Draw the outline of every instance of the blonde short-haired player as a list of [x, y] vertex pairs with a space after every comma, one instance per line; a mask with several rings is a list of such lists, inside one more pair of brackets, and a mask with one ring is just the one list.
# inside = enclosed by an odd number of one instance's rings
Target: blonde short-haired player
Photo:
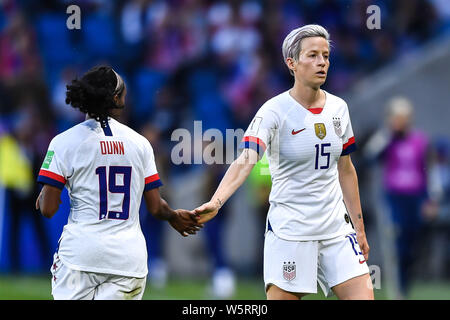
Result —
[[160, 196], [158, 188], [162, 185], [157, 171], [153, 150], [148, 140], [130, 128], [116, 120], [120, 115], [125, 104], [126, 88], [122, 78], [108, 65], [91, 68], [81, 79], [75, 79], [68, 85], [66, 102], [86, 114], [85, 121], [57, 135], [51, 142], [39, 173], [38, 182], [44, 185], [35, 205], [46, 218], [51, 218], [58, 210], [62, 188], [67, 187], [70, 198], [70, 214], [59, 241], [51, 269], [52, 277], [52, 294], [55, 299], [96, 299], [100, 300], [141, 299], [145, 288], [147, 272], [147, 252], [146, 243], [139, 223], [139, 207], [143, 196], [148, 209], [157, 219], [166, 220], [182, 235], [194, 234], [202, 227], [193, 213], [182, 209], [172, 210]]
[[329, 66], [330, 49], [328, 32], [320, 25], [307, 25], [292, 31], [285, 39], [282, 49], [284, 60], [295, 80], [293, 87], [267, 101], [259, 110], [246, 131], [240, 147], [244, 149], [241, 154], [230, 166], [210, 201], [195, 209], [202, 217], [199, 221], [203, 223], [213, 218], [221, 207], [242, 184], [264, 152], [267, 154], [272, 183], [264, 247], [264, 279], [267, 299], [300, 299], [308, 293], [316, 293], [318, 282], [327, 297], [333, 292], [340, 299], [373, 299], [373, 290], [367, 263], [369, 248], [365, 233], [359, 195], [357, 175], [349, 155], [356, 147], [346, 101], [321, 89], [326, 79]]

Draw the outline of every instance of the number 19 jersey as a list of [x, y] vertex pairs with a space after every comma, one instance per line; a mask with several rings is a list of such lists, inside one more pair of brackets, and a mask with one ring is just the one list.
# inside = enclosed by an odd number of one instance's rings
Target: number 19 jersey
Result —
[[72, 269], [81, 271], [113, 274], [139, 278], [147, 275], [147, 251], [139, 220], [139, 208], [144, 190], [148, 190], [162, 185], [157, 172], [152, 148], [148, 140], [130, 128], [109, 117], [108, 124], [104, 129], [95, 119], [89, 119], [54, 137], [50, 144], [38, 177], [38, 182], [51, 185], [62, 189], [66, 186], [70, 199], [70, 215], [59, 240], [58, 254], [63, 263]]
[[329, 239], [346, 233], [353, 232], [343, 200], [343, 194], [339, 183], [337, 165], [339, 158], [355, 150], [355, 142], [347, 106], [344, 100], [325, 91], [327, 101], [322, 109], [313, 108], [307, 109], [302, 106], [286, 91], [268, 101], [260, 108], [244, 135], [240, 148], [251, 148], [257, 151], [260, 155], [266, 152], [272, 181], [272, 188], [269, 198], [270, 206], [267, 219], [267, 229], [272, 230], [279, 237], [286, 240], [303, 241]]

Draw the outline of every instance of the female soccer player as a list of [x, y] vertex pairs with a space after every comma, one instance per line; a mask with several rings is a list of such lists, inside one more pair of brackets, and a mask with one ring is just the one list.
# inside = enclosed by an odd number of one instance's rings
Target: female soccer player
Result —
[[75, 79], [67, 87], [66, 102], [86, 114], [86, 120], [53, 138], [38, 176], [38, 182], [44, 184], [36, 203], [36, 209], [40, 209], [44, 217], [51, 218], [58, 210], [61, 192], [65, 185], [68, 190], [71, 203], [70, 215], [62, 233], [52, 267], [52, 294], [55, 299], [141, 299], [145, 289], [147, 270], [147, 251], [139, 220], [139, 207], [143, 195], [149, 211], [157, 218], [168, 221], [172, 227], [184, 236], [195, 233], [203, 226], [198, 223], [195, 214], [184, 210], [172, 210], [160, 196], [158, 188], [162, 185], [157, 172], [152, 148], [148, 140], [133, 130], [117, 121], [125, 105], [126, 87], [121, 77], [111, 67], [99, 66], [90, 70], [80, 79]]
[[203, 217], [198, 221], [203, 223], [213, 218], [220, 208], [247, 178], [255, 164], [266, 150], [272, 182], [264, 248], [264, 281], [268, 299], [301, 299], [305, 294], [317, 292], [317, 281], [327, 297], [333, 291], [339, 299], [373, 299], [373, 290], [367, 263], [369, 248], [366, 238], [361, 209], [356, 172], [349, 154], [356, 149], [347, 105], [344, 100], [321, 89], [326, 79], [329, 63], [330, 48], [328, 31], [318, 25], [307, 25], [292, 31], [285, 39], [282, 50], [285, 63], [295, 80], [292, 88], [269, 100], [260, 108], [246, 132], [240, 147], [244, 149], [241, 155], [231, 164], [211, 200], [194, 210]]

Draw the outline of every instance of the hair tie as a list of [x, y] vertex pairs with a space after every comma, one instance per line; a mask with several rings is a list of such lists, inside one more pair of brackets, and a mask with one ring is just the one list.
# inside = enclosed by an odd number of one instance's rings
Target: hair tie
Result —
[[114, 73], [116, 77], [117, 82], [116, 83], [116, 87], [113, 93], [113, 95], [116, 95], [122, 92], [124, 87], [124, 83], [120, 75], [118, 75], [111, 67], [111, 69]]

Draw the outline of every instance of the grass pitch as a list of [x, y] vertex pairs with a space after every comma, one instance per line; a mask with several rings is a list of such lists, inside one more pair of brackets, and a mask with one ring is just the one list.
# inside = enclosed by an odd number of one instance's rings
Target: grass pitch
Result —
[[[22, 275], [12, 276], [5, 274], [0, 276], [0, 300], [52, 300], [50, 276], [41, 275], [37, 276], [29, 275]], [[172, 279], [167, 284], [167, 286], [161, 289], [154, 288], [150, 283], [147, 284], [143, 299], [146, 300], [214, 300], [209, 285], [208, 279]], [[421, 300], [450, 300], [450, 283], [442, 282], [436, 283], [416, 282], [412, 289], [408, 299]], [[239, 279], [237, 282], [236, 292], [234, 296], [229, 299], [235, 300], [265, 300], [264, 286], [262, 280], [256, 279]], [[325, 298], [319, 289], [317, 294], [310, 294], [303, 299], [307, 300], [320, 300]], [[387, 299], [386, 292], [381, 289], [375, 291], [375, 298], [383, 300]], [[330, 300], [337, 299], [333, 295]]]

